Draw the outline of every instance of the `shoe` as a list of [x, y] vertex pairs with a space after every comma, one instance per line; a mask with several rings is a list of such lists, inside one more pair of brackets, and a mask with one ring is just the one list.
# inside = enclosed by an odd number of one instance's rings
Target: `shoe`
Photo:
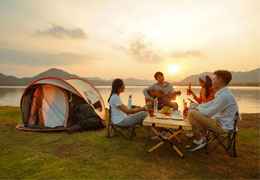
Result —
[[192, 149], [188, 150], [191, 152], [194, 152], [205, 147], [207, 144], [207, 142], [203, 140], [203, 142]]
[[196, 140], [196, 139], [193, 140], [193, 144], [198, 145], [199, 145], [205, 141], [206, 141], [206, 138], [201, 138], [200, 140]]
[[187, 132], [185, 135], [186, 137], [191, 138], [195, 135], [194, 134], [193, 132]]

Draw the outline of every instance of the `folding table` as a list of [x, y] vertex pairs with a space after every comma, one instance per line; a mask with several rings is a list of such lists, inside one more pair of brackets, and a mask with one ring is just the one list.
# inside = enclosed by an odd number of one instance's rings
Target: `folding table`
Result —
[[143, 126], [146, 126], [151, 128], [151, 130], [154, 134], [160, 140], [158, 143], [148, 150], [148, 152], [152, 152], [161, 146], [166, 143], [169, 143], [181, 158], [185, 157], [184, 156], [183, 152], [176, 145], [181, 143], [179, 136], [179, 135], [185, 131], [192, 130], [192, 127], [190, 123], [185, 119], [184, 120], [180, 118], [173, 119], [172, 117], [161, 114], [157, 114], [159, 115], [155, 117], [147, 116], [145, 120], [143, 122]]

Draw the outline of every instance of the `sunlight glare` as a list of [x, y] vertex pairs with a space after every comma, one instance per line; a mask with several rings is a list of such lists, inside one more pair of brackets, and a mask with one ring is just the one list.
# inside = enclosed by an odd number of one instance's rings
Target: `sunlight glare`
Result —
[[178, 73], [180, 69], [180, 66], [176, 64], [169, 64], [168, 66], [168, 70], [169, 74], [173, 75]]

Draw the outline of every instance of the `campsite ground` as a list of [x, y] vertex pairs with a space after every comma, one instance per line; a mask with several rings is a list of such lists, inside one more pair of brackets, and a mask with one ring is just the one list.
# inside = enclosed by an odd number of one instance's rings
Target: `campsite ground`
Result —
[[66, 133], [39, 133], [23, 132], [15, 130], [15, 126], [20, 120], [20, 115], [19, 108], [11, 107], [0, 107], [0, 179], [87, 179], [172, 179], [256, 179], [260, 178], [259, 156], [260, 148], [259, 128], [260, 124], [260, 114], [243, 114], [243, 120], [239, 122], [238, 154], [238, 158], [229, 158], [220, 147], [208, 155], [203, 152], [198, 152], [191, 154], [186, 154], [185, 159], [180, 159], [176, 154], [169, 146], [165, 146], [149, 155], [146, 151], [145, 130], [140, 128], [137, 132], [137, 137], [131, 142], [120, 137], [106, 138], [106, 130], [78, 133], [70, 135]]

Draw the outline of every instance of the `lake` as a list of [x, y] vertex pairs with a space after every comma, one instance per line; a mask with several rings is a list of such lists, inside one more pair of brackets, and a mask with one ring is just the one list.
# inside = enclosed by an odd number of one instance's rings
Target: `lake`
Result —
[[[238, 102], [241, 114], [242, 113], [260, 113], [260, 87], [230, 87]], [[0, 106], [19, 106], [21, 96], [23, 92], [24, 88], [25, 87], [13, 86], [0, 86]], [[138, 105], [144, 105], [144, 98], [142, 92], [142, 90], [146, 87], [144, 86], [128, 86], [122, 96], [122, 99], [125, 104], [127, 104], [127, 100], [130, 93], [133, 97], [133, 104]], [[176, 86], [175, 89], [178, 90], [182, 91], [182, 95], [176, 99], [182, 111], [183, 103], [183, 98], [187, 98], [186, 93], [186, 86]], [[110, 93], [110, 87], [108, 86], [97, 86], [97, 88], [100, 92], [107, 106], [106, 102], [108, 97]], [[194, 90], [197, 94], [199, 90], [199, 87], [193, 87]]]

